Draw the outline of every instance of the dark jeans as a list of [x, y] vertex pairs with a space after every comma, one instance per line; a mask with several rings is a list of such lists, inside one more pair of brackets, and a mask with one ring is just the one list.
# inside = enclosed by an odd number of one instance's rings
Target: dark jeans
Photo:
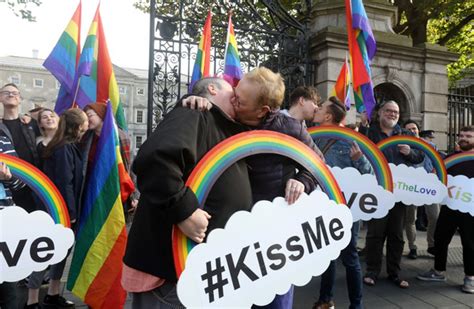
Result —
[[[346, 248], [341, 251], [340, 257], [346, 269], [346, 280], [350, 303], [350, 309], [358, 309], [362, 308], [362, 274], [361, 267], [357, 250], [357, 243], [359, 228], [359, 222], [355, 222], [352, 227], [352, 233], [350, 242]], [[320, 295], [319, 300], [322, 301], [327, 302], [334, 299], [334, 291], [336, 276], [336, 260], [330, 262], [329, 268], [325, 271], [321, 277]]]
[[435, 243], [435, 270], [440, 271], [445, 271], [446, 267], [449, 243], [451, 242], [453, 236], [458, 228], [460, 233], [463, 250], [464, 273], [468, 276], [474, 276], [474, 217], [467, 213], [463, 213], [451, 209], [444, 205], [443, 205], [440, 212], [437, 223], [434, 237]]
[[259, 308], [260, 309], [262, 308], [267, 309], [289, 309], [293, 308], [293, 302], [294, 288], [292, 285], [288, 292], [282, 295], [276, 295], [272, 302], [267, 305], [263, 306], [259, 306], [253, 305], [252, 308], [255, 309]]
[[401, 203], [396, 203], [394, 207], [389, 211], [388, 215], [380, 219], [373, 219], [368, 222], [368, 227], [366, 239], [366, 254], [367, 274], [377, 278], [381, 271], [383, 255], [383, 247], [386, 239], [387, 241], [387, 256], [386, 260], [387, 264], [387, 272], [389, 276], [396, 277], [400, 270], [400, 265], [404, 244], [403, 233], [405, 218], [405, 205]]
[[15, 282], [4, 282], [0, 284], [0, 308], [5, 309], [16, 309], [18, 308], [17, 303], [17, 286], [16, 288], [17, 283]]
[[177, 295], [176, 284], [172, 283], [165, 282], [163, 285], [150, 291], [141, 293], [132, 293], [132, 309], [178, 309], [185, 308], [179, 300]]

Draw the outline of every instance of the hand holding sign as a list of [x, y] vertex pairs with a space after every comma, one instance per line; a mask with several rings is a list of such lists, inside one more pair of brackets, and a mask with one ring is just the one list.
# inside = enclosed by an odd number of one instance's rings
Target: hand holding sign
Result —
[[315, 190], [310, 196], [304, 194], [290, 208], [283, 198], [276, 198], [273, 202], [263, 201], [256, 203], [251, 213], [243, 211], [235, 213], [229, 220], [224, 229], [213, 230], [209, 235], [206, 243], [196, 246], [190, 253], [186, 262], [186, 267], [178, 282], [178, 294], [181, 301], [186, 307], [249, 307], [253, 304], [262, 305], [268, 304], [276, 294], [284, 294], [292, 284], [300, 286], [307, 284], [313, 276], [319, 275], [325, 271], [331, 260], [336, 259], [349, 242], [351, 237], [352, 217], [349, 208], [344, 205], [336, 205], [335, 201], [330, 201], [325, 193]]

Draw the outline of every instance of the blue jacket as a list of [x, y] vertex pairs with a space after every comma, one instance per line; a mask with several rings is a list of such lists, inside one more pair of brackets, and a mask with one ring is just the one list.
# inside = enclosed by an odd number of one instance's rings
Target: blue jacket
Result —
[[[339, 140], [332, 144], [329, 148], [324, 154], [326, 164], [332, 167], [336, 166], [341, 168], [352, 167], [358, 170], [362, 174], [369, 174], [373, 172], [372, 168], [368, 160], [364, 155], [356, 161], [352, 161], [350, 157], [350, 152], [351, 146], [348, 142]], [[328, 143], [331, 139], [314, 139], [315, 142], [319, 149], [323, 149]]]

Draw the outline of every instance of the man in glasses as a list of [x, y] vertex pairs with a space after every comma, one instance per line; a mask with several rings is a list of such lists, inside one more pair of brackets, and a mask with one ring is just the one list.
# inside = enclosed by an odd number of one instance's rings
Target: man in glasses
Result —
[[[14, 83], [9, 83], [0, 88], [0, 103], [4, 106], [3, 123], [6, 129], [5, 133], [12, 141], [17, 153], [20, 158], [37, 167], [40, 167], [40, 160], [36, 146], [36, 137], [40, 135], [40, 132], [36, 122], [34, 119], [26, 123], [20, 119], [20, 112], [21, 96], [18, 88]], [[33, 198], [31, 190], [26, 186], [24, 189], [14, 192], [13, 197], [16, 205], [20, 206], [29, 212], [39, 209], [37, 203]]]
[[[409, 288], [409, 283], [399, 277], [400, 265], [404, 244], [403, 232], [405, 220], [405, 205], [399, 202], [395, 205], [384, 218], [368, 220], [368, 229], [366, 239], [366, 273], [363, 279], [364, 284], [371, 286], [375, 285], [382, 268], [382, 264], [383, 248], [385, 240], [387, 240], [387, 255], [386, 259], [387, 267], [388, 279], [401, 288]], [[370, 127], [365, 126], [361, 126], [360, 133], [367, 135], [370, 140], [375, 143], [394, 135], [407, 135], [414, 136], [411, 132], [398, 126], [399, 114], [399, 105], [394, 101], [387, 101], [381, 105], [377, 113], [378, 118], [378, 122], [371, 124]], [[390, 147], [384, 150], [383, 152], [388, 162], [396, 165], [403, 164], [410, 166], [423, 162], [424, 156], [422, 152], [412, 149], [408, 144], [398, 144], [397, 147]], [[367, 125], [367, 120], [364, 115], [361, 123]]]

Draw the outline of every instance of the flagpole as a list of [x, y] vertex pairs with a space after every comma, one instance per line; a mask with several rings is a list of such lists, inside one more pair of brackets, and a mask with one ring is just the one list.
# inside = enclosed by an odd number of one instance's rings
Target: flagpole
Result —
[[75, 106], [76, 105], [78, 104], [75, 104], [79, 89], [80, 87], [80, 85], [81, 75], [78, 79], [78, 81], [74, 96], [72, 103], [71, 108]]

